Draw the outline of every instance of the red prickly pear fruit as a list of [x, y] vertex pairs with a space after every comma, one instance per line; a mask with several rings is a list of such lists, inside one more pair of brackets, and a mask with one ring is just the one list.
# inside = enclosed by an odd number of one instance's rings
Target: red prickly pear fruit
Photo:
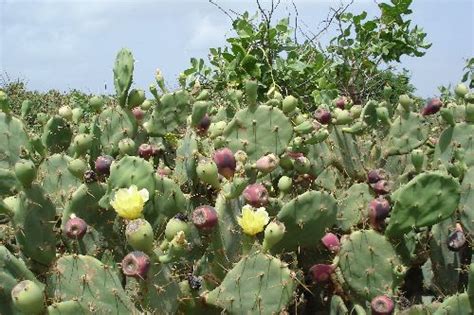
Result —
[[460, 224], [456, 224], [456, 230], [449, 235], [447, 241], [447, 246], [450, 251], [456, 252], [460, 250], [465, 244], [466, 242], [466, 238], [463, 230]]
[[345, 97], [341, 97], [339, 98], [335, 101], [335, 105], [339, 108], [341, 109], [345, 109], [346, 103], [347, 105], [347, 99]]
[[14, 286], [11, 291], [11, 299], [15, 309], [25, 314], [42, 314], [44, 310], [45, 306], [44, 299], [44, 291], [39, 285], [34, 282], [30, 280], [23, 280]]
[[278, 166], [279, 162], [279, 158], [273, 154], [269, 154], [260, 158], [256, 161], [256, 169], [262, 172], [263, 173], [269, 173], [273, 171]]
[[389, 315], [393, 314], [394, 308], [394, 302], [389, 297], [385, 295], [381, 295], [376, 297], [372, 299], [371, 304], [372, 315]]
[[311, 277], [315, 283], [316, 282], [323, 283], [328, 281], [329, 280], [331, 275], [334, 271], [334, 267], [332, 265], [324, 264], [316, 264], [311, 267], [310, 270]]
[[108, 176], [110, 173], [110, 168], [112, 163], [114, 159], [110, 156], [108, 155], [104, 155], [98, 157], [95, 162], [95, 170], [97, 174]]
[[382, 169], [375, 169], [370, 171], [369, 171], [367, 176], [367, 180], [369, 184], [373, 184], [376, 183], [381, 180], [385, 180], [386, 179], [386, 175], [384, 170]]
[[87, 170], [84, 174], [84, 182], [89, 184], [97, 181], [97, 174], [92, 170]]
[[443, 103], [438, 99], [432, 99], [428, 101], [428, 102], [422, 110], [422, 115], [424, 116], [436, 114], [441, 108], [443, 105]]
[[72, 239], [81, 240], [84, 236], [87, 231], [87, 227], [88, 227], [87, 223], [82, 219], [78, 217], [74, 217], [74, 218], [69, 219], [64, 226], [64, 233], [68, 238]]
[[154, 153], [154, 149], [153, 148], [150, 144], [144, 144], [141, 144], [138, 149], [138, 155], [142, 158], [146, 159], [147, 160], [151, 157], [152, 157]]
[[370, 223], [375, 229], [379, 229], [383, 226], [384, 222], [390, 211], [390, 204], [387, 200], [382, 197], [378, 197], [378, 198], [372, 200], [369, 204], [369, 219]]
[[339, 252], [340, 248], [340, 243], [339, 239], [335, 234], [331, 233], [326, 233], [321, 240], [324, 246], [330, 251], [335, 253]]
[[145, 279], [147, 275], [150, 265], [150, 260], [149, 256], [144, 253], [140, 251], [133, 251], [125, 256], [121, 263], [122, 271], [125, 276], [143, 279]]
[[212, 207], [208, 205], [204, 205], [199, 207], [198, 207], [193, 211], [192, 216], [192, 221], [196, 227], [198, 229], [202, 231], [211, 231], [218, 222], [218, 218], [216, 210]]
[[373, 190], [378, 196], [380, 195], [384, 195], [389, 193], [391, 189], [391, 185], [388, 181], [384, 180], [381, 180], [377, 182], [372, 184], [371, 185], [371, 186]]
[[257, 183], [258, 184], [253, 184], [249, 185], [245, 188], [243, 192], [243, 196], [246, 202], [252, 206], [255, 207], [259, 207], [266, 206], [268, 203], [268, 192], [266, 188], [261, 184]]
[[145, 114], [141, 107], [136, 107], [132, 109], [132, 113], [136, 120], [139, 121], [143, 120]]
[[313, 115], [316, 120], [320, 123], [324, 125], [330, 124], [332, 116], [330, 112], [326, 109], [322, 108], [320, 108], [316, 110]]
[[236, 167], [236, 161], [234, 155], [231, 150], [227, 148], [223, 148], [214, 152], [213, 157], [213, 159], [218, 169], [218, 173], [228, 179], [232, 178], [234, 174]]
[[196, 127], [198, 131], [199, 134], [205, 134], [208, 130], [211, 124], [211, 120], [207, 112], [197, 125]]

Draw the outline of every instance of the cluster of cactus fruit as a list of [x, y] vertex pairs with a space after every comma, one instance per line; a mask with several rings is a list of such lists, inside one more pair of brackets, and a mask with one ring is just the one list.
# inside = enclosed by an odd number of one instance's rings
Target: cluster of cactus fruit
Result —
[[202, 88], [198, 82], [187, 84], [185, 75], [180, 78], [181, 87], [173, 93], [167, 90], [160, 71], [149, 90], [155, 99], [146, 99], [144, 90], [131, 89], [134, 64], [132, 53], [124, 48], [118, 53], [114, 69], [114, 81], [117, 94], [112, 107], [104, 108], [104, 97], [96, 96], [89, 99], [90, 115], [83, 115], [81, 109], [64, 106], [44, 124], [42, 136], [29, 133], [23, 121], [10, 112], [8, 95], [0, 91], [0, 314], [220, 314], [471, 314], [474, 310], [474, 193], [474, 95], [463, 85], [457, 85], [453, 99], [432, 99], [426, 103], [403, 94], [396, 105], [385, 100], [354, 104], [344, 96], [329, 104], [322, 104], [312, 113], [296, 96], [284, 96], [274, 87], [260, 100], [258, 82], [248, 80], [243, 91], [229, 89], [224, 96]]

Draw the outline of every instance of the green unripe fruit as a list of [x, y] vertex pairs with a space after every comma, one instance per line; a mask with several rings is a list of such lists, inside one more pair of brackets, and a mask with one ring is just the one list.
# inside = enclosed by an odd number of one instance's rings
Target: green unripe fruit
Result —
[[353, 105], [349, 110], [351, 115], [354, 119], [358, 119], [360, 117], [362, 110], [362, 106], [360, 105]]
[[284, 224], [278, 221], [273, 221], [268, 224], [264, 231], [264, 234], [263, 247], [265, 250], [269, 250], [283, 238], [286, 229], [285, 228]]
[[133, 139], [127, 138], [123, 138], [125, 139], [120, 140], [118, 144], [120, 154], [125, 155], [135, 155], [136, 151], [137, 152], [136, 144]]
[[144, 219], [139, 218], [131, 221], [127, 224], [125, 233], [128, 244], [135, 250], [143, 251], [144, 253], [152, 251], [153, 247], [153, 243], [154, 235], [152, 227], [150, 223]]
[[58, 113], [61, 117], [69, 121], [71, 121], [73, 115], [72, 110], [69, 106], [65, 105], [64, 105], [59, 108]]
[[105, 102], [103, 98], [99, 96], [94, 96], [89, 99], [89, 104], [92, 110], [94, 111], [98, 111], [104, 107]]
[[205, 89], [201, 91], [200, 94], [196, 97], [196, 101], [202, 101], [209, 100], [210, 96], [210, 94], [209, 90]]
[[345, 110], [342, 110], [338, 108], [335, 108], [334, 111], [334, 118], [333, 123], [336, 125], [343, 125], [350, 124], [353, 120], [352, 116], [351, 116], [349, 111]]
[[285, 114], [290, 113], [296, 108], [298, 104], [298, 100], [293, 96], [291, 95], [289, 95], [285, 97], [282, 102], [282, 110]]
[[93, 139], [92, 135], [88, 134], [79, 134], [74, 137], [73, 143], [75, 151], [76, 154], [80, 156], [85, 154], [91, 147]]
[[444, 121], [450, 125], [453, 126], [456, 124], [453, 111], [454, 111], [454, 108], [446, 107], [440, 109], [440, 114]]
[[45, 307], [44, 302], [44, 292], [37, 284], [29, 280], [25, 280], [20, 282], [12, 289], [11, 294], [13, 304], [17, 310], [26, 314], [39, 314], [43, 312]]
[[469, 93], [469, 89], [465, 84], [461, 83], [455, 87], [454, 91], [457, 97], [464, 98], [467, 93]]
[[293, 169], [293, 161], [289, 156], [285, 155], [280, 158], [280, 162], [279, 164], [281, 168], [288, 171]]
[[82, 180], [84, 176], [84, 173], [87, 171], [88, 167], [87, 163], [84, 160], [80, 159], [74, 159], [68, 163], [68, 170], [77, 178]]
[[474, 104], [466, 104], [465, 117], [466, 122], [474, 123]]
[[144, 109], [142, 110], [146, 111], [152, 107], [152, 102], [150, 100], [146, 100], [140, 105], [141, 109]]
[[9, 101], [8, 96], [4, 91], [0, 91], [0, 110], [4, 112], [5, 113], [9, 113], [10, 111]]
[[471, 104], [474, 104], [474, 93], [467, 93], [464, 97], [465, 101]]
[[245, 91], [249, 107], [252, 107], [256, 105], [258, 88], [258, 83], [255, 81], [250, 80], [245, 83]]
[[210, 102], [204, 101], [196, 101], [193, 105], [192, 109], [191, 122], [191, 123], [193, 127], [198, 125], [204, 117], [206, 115], [207, 111], [210, 106]]
[[21, 117], [24, 119], [29, 115], [33, 107], [33, 103], [29, 100], [25, 100], [22, 102], [21, 109]]
[[296, 126], [297, 125], [298, 125], [302, 123], [308, 119], [308, 115], [304, 114], [301, 114], [297, 115], [294, 121]]
[[298, 173], [303, 174], [307, 174], [310, 170], [311, 166], [311, 162], [310, 161], [307, 157], [302, 156], [294, 159], [294, 163], [293, 164], [294, 168]]
[[286, 176], [282, 176], [279, 180], [278, 182], [278, 186], [279, 190], [286, 193], [290, 191], [292, 187], [292, 180], [290, 177]]
[[189, 235], [190, 231], [190, 228], [187, 222], [179, 218], [173, 218], [168, 221], [168, 222], [165, 229], [165, 237], [170, 243], [176, 235], [180, 232], [184, 232], [185, 235]]
[[78, 123], [82, 117], [83, 113], [83, 112], [82, 108], [77, 107], [73, 109], [72, 110], [72, 118], [73, 122]]
[[218, 121], [220, 122], [213, 123], [209, 126], [208, 133], [210, 138], [213, 139], [219, 136], [222, 136], [227, 125], [228, 124], [224, 121]]
[[36, 168], [33, 162], [29, 160], [20, 160], [15, 164], [14, 169], [15, 175], [20, 183], [24, 186], [26, 187], [30, 187], [32, 182], [33, 182], [36, 177], [37, 171], [36, 173]]
[[414, 167], [417, 172], [421, 172], [423, 166], [425, 153], [420, 149], [416, 149], [411, 152], [411, 161]]
[[387, 125], [389, 125], [391, 124], [388, 110], [386, 107], [377, 107], [376, 110], [377, 118], [383, 123]]
[[414, 102], [413, 101], [407, 94], [404, 94], [399, 96], [399, 102], [402, 107], [407, 111], [409, 111], [411, 106], [412, 106]]
[[128, 106], [129, 108], [133, 108], [139, 106], [144, 102], [146, 98], [145, 95], [145, 91], [140, 89], [133, 89], [129, 92], [128, 99]]
[[197, 175], [201, 181], [205, 183], [210, 185], [216, 189], [220, 187], [220, 185], [218, 175], [218, 170], [217, 166], [215, 162], [211, 160], [207, 161], [204, 160], [200, 161], [196, 168]]

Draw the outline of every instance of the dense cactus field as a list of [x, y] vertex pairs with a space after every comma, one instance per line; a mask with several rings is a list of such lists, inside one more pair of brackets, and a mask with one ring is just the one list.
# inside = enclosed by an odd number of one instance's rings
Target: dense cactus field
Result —
[[9, 96], [0, 91], [0, 194], [0, 314], [220, 314], [470, 314], [474, 308], [474, 266], [472, 262], [474, 159], [474, 96], [464, 84], [457, 85], [452, 98], [423, 100], [407, 95], [399, 95], [398, 101], [370, 101], [358, 105], [342, 96], [309, 112], [303, 101], [272, 88], [258, 99], [259, 81], [246, 80], [243, 89], [229, 89], [218, 95], [197, 83], [182, 86], [169, 92], [159, 71], [151, 91], [155, 99], [146, 99], [144, 90], [132, 89], [134, 61], [131, 51], [123, 48], [117, 55], [113, 74], [117, 97], [92, 96], [87, 103], [88, 111], [64, 105], [42, 124], [41, 134], [35, 133], [23, 119], [29, 112], [29, 102], [23, 102], [22, 117], [11, 112]]
[[421, 57], [431, 45], [425, 42], [426, 33], [409, 19], [411, 0], [379, 2], [380, 14], [375, 17], [347, 12], [348, 6], [332, 11], [338, 33], [324, 48], [316, 35], [299, 44], [287, 18], [273, 24], [274, 2], [268, 11], [260, 7], [260, 23], [247, 13], [224, 12], [233, 19], [234, 37], [227, 38], [227, 47], [211, 48], [208, 62], [192, 57], [190, 67], [180, 74], [177, 86], [172, 88], [158, 69], [149, 88], [139, 87], [134, 79], [135, 58], [126, 47], [117, 52], [110, 76], [114, 83], [114, 94], [90, 95], [74, 90], [67, 93], [27, 91], [21, 82], [0, 85], [0, 314], [74, 315], [79, 314], [228, 314], [389, 315], [474, 315], [474, 58], [469, 59], [459, 85], [440, 88], [440, 93], [426, 100], [416, 95], [407, 72], [396, 72], [391, 66], [403, 57]]

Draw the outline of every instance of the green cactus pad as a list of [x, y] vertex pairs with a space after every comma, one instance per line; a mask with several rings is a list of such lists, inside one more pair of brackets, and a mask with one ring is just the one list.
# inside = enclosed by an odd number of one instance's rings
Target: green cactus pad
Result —
[[385, 237], [372, 230], [359, 230], [342, 239], [339, 255], [339, 267], [352, 296], [368, 301], [379, 295], [384, 294], [391, 296], [395, 293], [403, 278], [404, 268], [396, 254], [395, 250]]
[[162, 136], [175, 131], [185, 125], [187, 117], [191, 112], [192, 108], [190, 104], [191, 100], [190, 95], [184, 89], [173, 93], [164, 94], [161, 98], [159, 104], [154, 107], [150, 120], [148, 122], [150, 126], [148, 133], [152, 136]]
[[174, 177], [179, 185], [182, 185], [186, 183], [191, 184], [197, 177], [196, 171], [197, 161], [196, 155], [198, 152], [198, 143], [196, 137], [192, 131], [188, 131], [180, 141], [176, 150], [175, 168]]
[[129, 90], [131, 86], [133, 78], [134, 65], [134, 61], [133, 56], [130, 50], [123, 48], [118, 52], [116, 57], [114, 69], [114, 83], [116, 91], [120, 106], [125, 106]]
[[59, 212], [63, 209], [67, 201], [75, 190], [82, 182], [68, 170], [68, 164], [74, 159], [64, 154], [55, 154], [46, 158], [40, 165], [38, 169], [38, 182], [41, 182], [43, 188], [46, 192], [51, 200], [57, 208]]
[[116, 190], [123, 188], [128, 188], [132, 185], [136, 185], [139, 191], [144, 188], [148, 189], [150, 199], [145, 206], [145, 214], [148, 210], [147, 207], [153, 207], [153, 202], [155, 187], [155, 173], [151, 163], [141, 158], [132, 156], [126, 156], [121, 159], [112, 163], [110, 170], [110, 175], [108, 179], [108, 184], [107, 191], [103, 198], [100, 200], [99, 204], [102, 208], [107, 209], [111, 208], [110, 201], [111, 201]]
[[461, 197], [459, 205], [459, 209], [461, 222], [466, 232], [472, 236], [474, 236], [474, 167], [470, 167], [464, 176], [461, 186]]
[[39, 185], [32, 185], [31, 188], [25, 188], [20, 193], [18, 207], [13, 218], [13, 223], [16, 229], [16, 239], [22, 250], [23, 254], [35, 261], [44, 265], [49, 265], [55, 259], [56, 253], [56, 236], [54, 232], [56, 209], [53, 203], [47, 196], [45, 191]]
[[102, 314], [110, 313], [119, 314], [131, 314], [137, 312], [133, 304], [122, 288], [119, 278], [111, 266], [107, 266], [91, 256], [75, 255], [64, 255], [56, 263], [50, 276], [47, 280], [47, 293], [50, 298], [60, 301], [75, 300], [81, 303], [88, 305], [90, 312]]
[[450, 127], [443, 131], [437, 143], [435, 150], [434, 160], [439, 161], [446, 165], [451, 162], [455, 154], [455, 149], [461, 148], [465, 152], [464, 157], [464, 163], [466, 163], [467, 167], [474, 165], [474, 124], [466, 123], [457, 123], [454, 127]]
[[391, 125], [389, 133], [386, 139], [386, 145], [384, 151], [385, 156], [404, 154], [408, 153], [412, 150], [417, 148], [424, 144], [428, 138], [428, 128], [423, 122], [422, 117], [418, 114], [410, 112], [403, 112], [395, 119]]
[[400, 236], [414, 228], [418, 228], [433, 225], [449, 217], [456, 209], [458, 205], [460, 197], [460, 185], [453, 177], [436, 172], [428, 172], [418, 175], [405, 185], [401, 186], [398, 190], [393, 193], [391, 197], [393, 206], [389, 223], [386, 230], [386, 235], [393, 237]]
[[44, 127], [42, 137], [42, 141], [45, 146], [50, 153], [58, 153], [66, 151], [69, 147], [71, 143], [72, 137], [72, 131], [67, 121], [63, 118], [57, 115], [49, 119], [47, 123]]
[[206, 297], [206, 303], [220, 307], [230, 314], [271, 314], [278, 313], [286, 309], [287, 305], [293, 300], [293, 296], [296, 285], [295, 277], [290, 269], [278, 259], [274, 257], [260, 253], [254, 253], [249, 256], [243, 257], [227, 274], [220, 286], [209, 293]]
[[118, 151], [118, 143], [125, 138], [134, 138], [137, 132], [137, 124], [135, 119], [129, 110], [116, 106], [117, 107], [112, 107], [105, 110], [99, 115], [98, 120], [100, 131], [100, 140], [104, 153], [110, 155], [115, 155]]
[[235, 116], [227, 126], [224, 133], [229, 148], [234, 152], [238, 150], [243, 150], [247, 153], [249, 160], [254, 161], [268, 153], [273, 153], [279, 156], [286, 149], [293, 135], [293, 128], [289, 119], [277, 108], [261, 105], [253, 110], [249, 108], [238, 111]]
[[0, 112], [0, 143], [2, 144], [0, 147], [0, 168], [13, 169], [15, 163], [23, 157], [27, 157], [30, 152], [32, 152], [32, 148], [29, 141], [29, 137], [22, 122], [20, 120], [13, 116]]
[[327, 228], [329, 228], [336, 223], [337, 211], [337, 206], [336, 201], [333, 196], [325, 192], [313, 191], [308, 191], [285, 204], [278, 213], [277, 219], [285, 225], [286, 231], [281, 241], [275, 245], [275, 250], [282, 249], [293, 250], [300, 246], [311, 246], [317, 243], [325, 233]]
[[362, 222], [368, 216], [368, 203], [374, 198], [371, 193], [370, 187], [364, 183], [357, 183], [341, 193], [338, 197], [338, 206], [337, 225], [343, 232], [349, 232], [351, 228]]
[[17, 311], [14, 308], [11, 302], [11, 296], [10, 292], [17, 283], [23, 280], [30, 280], [40, 285], [40, 283], [35, 277], [33, 273], [28, 269], [23, 261], [17, 258], [7, 249], [3, 246], [0, 246], [0, 314], [16, 314]]
[[336, 295], [333, 295], [331, 299], [330, 308], [330, 315], [345, 315], [349, 313], [349, 312], [343, 300], [340, 296]]
[[[187, 200], [183, 193], [179, 187], [173, 180], [163, 176], [156, 176], [155, 189], [155, 204], [154, 213], [146, 213], [145, 216], [149, 219], [163, 215], [167, 217], [172, 217], [179, 212], [185, 212], [187, 208]], [[153, 220], [149, 222], [156, 222]]]
[[432, 315], [463, 315], [472, 314], [473, 309], [471, 307], [469, 303], [469, 297], [467, 293], [460, 294], [456, 294], [445, 299], [439, 307]]
[[15, 175], [13, 171], [11, 170], [0, 168], [0, 196], [8, 196], [14, 194], [15, 189], [18, 187], [18, 183]]
[[90, 310], [85, 303], [81, 303], [77, 301], [63, 301], [65, 302], [54, 303], [47, 307], [47, 315], [85, 315], [89, 314], [94, 310]]

